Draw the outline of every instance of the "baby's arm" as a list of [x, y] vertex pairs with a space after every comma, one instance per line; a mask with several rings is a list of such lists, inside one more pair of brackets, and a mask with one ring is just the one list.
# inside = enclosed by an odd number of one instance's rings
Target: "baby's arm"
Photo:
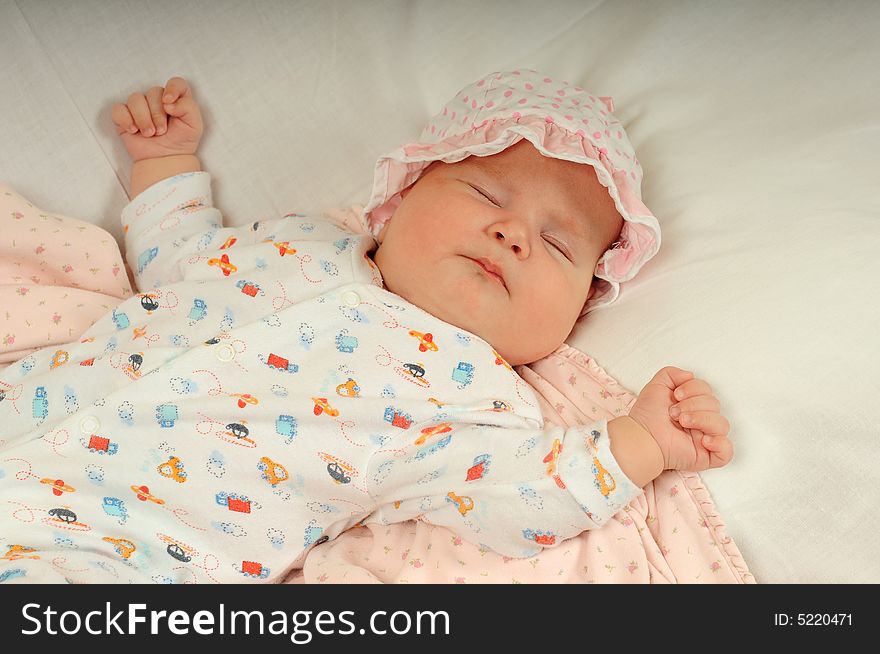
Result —
[[[599, 528], [642, 491], [624, 472], [611, 449], [606, 420], [568, 428], [536, 426], [531, 420], [503, 412], [455, 413], [436, 425], [429, 425], [415, 434], [404, 433], [388, 443], [372, 458], [365, 475], [370, 493], [377, 499], [378, 508], [365, 522], [391, 523], [420, 517], [427, 523], [448, 526], [464, 538], [511, 557], [530, 556], [586, 530]], [[625, 453], [639, 446], [640, 432], [629, 433], [627, 422], [615, 423], [616, 449]], [[648, 470], [641, 473], [650, 476], [654, 471]]]
[[611, 451], [621, 469], [632, 482], [639, 487], [643, 487], [660, 475], [664, 468], [663, 455], [657, 443], [649, 432], [630, 416], [623, 416], [608, 421], [608, 430]]
[[180, 257], [193, 250], [208, 247], [222, 228], [222, 215], [212, 206], [209, 175], [201, 172], [201, 164], [195, 155], [203, 132], [201, 113], [188, 83], [180, 77], [173, 77], [164, 87], [154, 86], [145, 93], [132, 93], [125, 104], [117, 103], [112, 107], [112, 118], [118, 133], [132, 160], [130, 197], [133, 201], [123, 209], [122, 220], [125, 232], [126, 258], [134, 273], [138, 288], [144, 290], [179, 280], [182, 274], [179, 263]]
[[180, 174], [190, 172], [197, 172], [201, 170], [199, 159], [195, 156], [183, 154], [149, 158], [134, 162], [131, 175], [131, 186], [130, 197], [134, 198], [148, 187], [162, 180]]
[[585, 530], [599, 528], [641, 492], [641, 488], [666, 469], [702, 470], [727, 464], [734, 452], [728, 436], [729, 426], [709, 385], [689, 372], [669, 366], [658, 372], [642, 391], [627, 416], [564, 429], [557, 427], [532, 428], [525, 419], [502, 413], [455, 414], [442, 418], [449, 421], [426, 427], [415, 440], [407, 434], [384, 446], [369, 464], [366, 477], [380, 506], [367, 521], [396, 522], [420, 516], [427, 522], [449, 527], [468, 539], [510, 556], [528, 556]]
[[118, 103], [113, 106], [111, 114], [119, 135], [133, 162], [130, 195], [132, 199], [150, 186], [164, 179], [183, 173], [201, 171], [200, 161], [195, 156], [203, 131], [203, 123], [199, 107], [186, 80], [180, 77], [172, 77], [164, 87], [154, 86], [145, 93], [132, 93], [125, 104]]

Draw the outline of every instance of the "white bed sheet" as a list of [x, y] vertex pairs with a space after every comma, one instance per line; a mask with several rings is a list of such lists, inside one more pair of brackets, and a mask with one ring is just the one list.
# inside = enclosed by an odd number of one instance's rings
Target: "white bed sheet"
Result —
[[658, 368], [670, 364], [691, 368], [711, 382], [730, 418], [738, 455], [730, 466], [703, 475], [734, 539], [759, 582], [880, 582], [877, 467], [878, 430], [874, 408], [880, 395], [879, 305], [875, 288], [880, 277], [880, 200], [877, 193], [880, 107], [880, 5], [873, 2], [660, 2], [504, 1], [390, 2], [196, 1], [0, 0], [0, 111], [0, 179], [42, 208], [96, 222], [120, 238], [119, 211], [126, 202], [130, 165], [110, 123], [110, 104], [177, 74], [190, 80], [203, 107], [207, 130], [199, 156], [212, 177], [215, 201], [231, 225], [298, 212], [311, 213], [366, 200], [376, 156], [418, 134], [424, 120], [463, 85], [492, 70], [533, 67], [613, 98], [645, 168], [644, 199], [660, 220], [664, 235], [661, 252], [623, 292], [618, 302], [579, 325], [569, 340], [636, 392]]

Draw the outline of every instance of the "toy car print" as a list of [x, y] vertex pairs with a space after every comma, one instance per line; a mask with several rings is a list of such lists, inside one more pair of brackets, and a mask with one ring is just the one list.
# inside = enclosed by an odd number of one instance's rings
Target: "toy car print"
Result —
[[391, 423], [394, 426], [404, 429], [408, 429], [412, 425], [413, 420], [411, 415], [401, 412], [392, 407], [386, 407], [384, 414], [384, 420]]
[[345, 330], [335, 337], [335, 343], [338, 351], [344, 353], [353, 353], [358, 346], [358, 338], [344, 334]]
[[111, 543], [115, 552], [124, 559], [129, 559], [134, 551], [135, 552], [137, 548], [133, 542], [127, 539], [117, 539], [109, 537], [105, 537], [101, 540]]
[[411, 363], [406, 363], [403, 367], [412, 374], [412, 376], [416, 378], [422, 378], [425, 374], [425, 369], [421, 366], [417, 364]]
[[170, 404], [159, 404], [156, 409], [156, 418], [161, 428], [173, 428], [178, 418], [178, 410], [176, 405]]
[[183, 464], [177, 456], [169, 456], [168, 461], [158, 466], [157, 471], [164, 477], [172, 479], [179, 483], [185, 482], [187, 477]]
[[335, 390], [338, 395], [345, 397], [357, 397], [359, 394], [361, 389], [353, 379], [349, 378], [347, 382], [337, 385]]
[[228, 432], [233, 436], [237, 438], [247, 438], [249, 434], [249, 429], [245, 425], [238, 423], [230, 423], [226, 425], [226, 429], [230, 431]]
[[128, 518], [128, 513], [125, 507], [123, 500], [113, 497], [104, 497], [103, 500], [102, 506], [105, 513], [110, 516], [120, 518], [122, 523]]
[[554, 545], [556, 541], [556, 536], [551, 532], [545, 532], [541, 530], [536, 531], [529, 529], [525, 529], [522, 533], [525, 538], [533, 541], [540, 545], [549, 546]]
[[268, 577], [270, 572], [269, 568], [264, 568], [261, 563], [248, 561], [242, 561], [241, 567], [238, 571], [243, 575], [255, 578], [264, 579]]
[[207, 315], [207, 307], [205, 301], [196, 297], [193, 301], [193, 306], [190, 311], [189, 316], [190, 319], [195, 321], [202, 320]]
[[273, 353], [270, 353], [268, 358], [265, 363], [270, 367], [274, 369], [291, 373], [296, 373], [299, 369], [298, 365], [290, 362], [287, 358], [282, 357]]
[[227, 507], [231, 511], [250, 514], [252, 509], [252, 503], [247, 496], [241, 495], [234, 493], [218, 492], [215, 497], [215, 501], [218, 505]]
[[459, 496], [455, 493], [450, 491], [445, 498], [447, 502], [451, 503], [458, 509], [459, 513], [463, 516], [474, 508], [475, 505], [473, 499], [467, 496]]
[[467, 471], [465, 481], [473, 481], [483, 478], [488, 473], [490, 465], [491, 457], [489, 454], [482, 454], [475, 457], [473, 464]]
[[118, 451], [118, 444], [109, 440], [108, 438], [92, 434], [86, 447], [90, 452], [94, 453], [112, 455], [116, 454]]
[[47, 395], [45, 387], [39, 386], [35, 391], [35, 398], [33, 399], [32, 406], [33, 417], [41, 419], [46, 417], [48, 414], [48, 406]]
[[273, 461], [267, 457], [262, 457], [257, 465], [257, 469], [261, 472], [261, 478], [270, 483], [273, 488], [282, 482], [289, 479], [289, 474], [284, 466]]
[[178, 560], [182, 562], [187, 563], [191, 561], [192, 557], [187, 555], [183, 548], [179, 545], [175, 543], [171, 543], [167, 545], [166, 551], [169, 555]]
[[459, 362], [453, 371], [452, 375], [452, 379], [463, 385], [468, 385], [473, 381], [474, 367], [472, 364], [465, 362]]
[[112, 319], [117, 329], [120, 330], [127, 329], [130, 325], [130, 321], [126, 313], [118, 312], [114, 309], [112, 313]]
[[327, 466], [327, 470], [330, 475], [337, 483], [346, 484], [351, 483], [351, 477], [346, 475], [344, 469], [336, 462], [330, 462]]
[[149, 313], [158, 309], [159, 305], [154, 296], [150, 294], [141, 294], [140, 299], [142, 308]]
[[48, 514], [53, 517], [60, 521], [67, 523], [71, 523], [76, 522], [77, 516], [74, 512], [67, 509], [61, 508], [54, 508], [50, 510], [49, 509]]
[[237, 288], [241, 289], [242, 293], [247, 295], [251, 297], [256, 297], [257, 294], [263, 295], [264, 293], [260, 286], [256, 283], [245, 280], [239, 280], [236, 285]]
[[276, 432], [281, 435], [286, 437], [289, 444], [297, 434], [297, 421], [295, 417], [288, 415], [279, 415], [276, 421]]

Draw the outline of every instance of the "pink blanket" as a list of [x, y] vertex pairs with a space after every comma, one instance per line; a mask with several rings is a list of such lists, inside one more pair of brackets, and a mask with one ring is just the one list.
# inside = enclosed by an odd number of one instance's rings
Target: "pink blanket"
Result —
[[[287, 583], [371, 582], [376, 583], [676, 583], [755, 583], [738, 549], [725, 532], [723, 522], [698, 474], [666, 471], [600, 530], [588, 531], [530, 559], [510, 559], [464, 541], [445, 528], [414, 521], [386, 526], [370, 525], [355, 528], [309, 551], [302, 565], [288, 576]], [[131, 293], [118, 247], [113, 237], [94, 225], [63, 216], [43, 213], [8, 187], [0, 184], [0, 226], [4, 230], [0, 248], [0, 295], [6, 310], [0, 322], [0, 367], [27, 354], [31, 350], [76, 339], [93, 322]], [[565, 344], [554, 353], [530, 366], [518, 366], [516, 370], [535, 390], [546, 420], [562, 426], [625, 414], [635, 398], [585, 354]], [[362, 231], [357, 219], [358, 207], [328, 214], [353, 231]]]
[[109, 233], [93, 224], [68, 217], [42, 211], [4, 184], [0, 183], [0, 332], [0, 369], [37, 349], [74, 340], [105, 313], [132, 294], [130, 281], [117, 243]]

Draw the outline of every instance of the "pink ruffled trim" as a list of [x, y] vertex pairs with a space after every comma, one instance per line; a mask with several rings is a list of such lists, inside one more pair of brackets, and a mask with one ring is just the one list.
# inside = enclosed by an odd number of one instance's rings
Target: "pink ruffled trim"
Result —
[[[618, 415], [621, 407], [627, 410], [637, 397], [620, 384], [590, 357], [576, 348], [563, 344], [560, 348], [543, 359], [528, 366], [516, 366], [517, 372], [533, 386], [541, 399], [547, 402], [546, 397], [565, 393], [569, 386], [559, 382], [553, 383], [552, 379], [560, 377], [560, 369], [569, 375], [573, 369], [584, 372], [597, 384], [607, 391], [608, 395], [604, 405], [605, 409], [614, 415]], [[726, 531], [726, 526], [699, 474], [685, 471], [665, 471], [665, 475], [675, 475], [681, 478], [695, 506], [705, 522], [718, 550], [722, 553], [731, 573], [742, 584], [752, 584], [756, 583], [738, 547]], [[552, 411], [564, 425], [565, 419], [554, 406]], [[555, 421], [545, 413], [548, 419]]]
[[656, 254], [660, 246], [660, 229], [656, 218], [642, 202], [624, 171], [616, 169], [607, 156], [604, 148], [597, 149], [582, 130], [572, 131], [555, 124], [551, 118], [516, 113], [512, 116], [486, 120], [464, 132], [454, 134], [434, 143], [408, 143], [377, 161], [373, 191], [362, 216], [365, 228], [376, 236], [401, 202], [400, 192], [415, 183], [427, 166], [436, 161], [454, 163], [471, 156], [488, 156], [500, 152], [525, 137], [545, 154], [593, 166], [602, 185], [607, 188], [625, 222], [619, 241], [600, 258], [594, 274], [605, 281], [585, 306], [581, 316], [594, 308], [613, 302], [619, 293], [619, 284], [633, 278], [641, 267]]
[[703, 483], [698, 473], [683, 471], [666, 471], [680, 476], [694, 503], [704, 518], [718, 549], [723, 552], [726, 561], [732, 574], [743, 584], [757, 584], [756, 579], [750, 572], [746, 563], [738, 547], [726, 531], [726, 525], [717, 510], [708, 490]]

